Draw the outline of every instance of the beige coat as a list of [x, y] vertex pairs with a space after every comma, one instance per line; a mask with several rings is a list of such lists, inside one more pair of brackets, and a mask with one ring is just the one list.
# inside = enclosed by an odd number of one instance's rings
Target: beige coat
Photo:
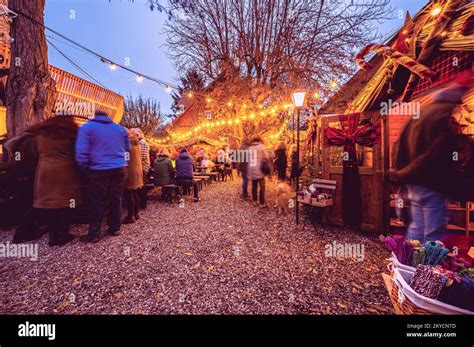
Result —
[[130, 152], [130, 156], [128, 164], [128, 175], [126, 180], [125, 189], [138, 189], [144, 186], [143, 179], [143, 173], [141, 155], [141, 146], [137, 137], [136, 137], [129, 133], [130, 137], [130, 143], [131, 147]]

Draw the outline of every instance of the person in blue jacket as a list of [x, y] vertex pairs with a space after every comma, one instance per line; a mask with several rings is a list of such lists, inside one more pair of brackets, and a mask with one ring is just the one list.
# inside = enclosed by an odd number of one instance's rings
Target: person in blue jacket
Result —
[[100, 240], [101, 223], [104, 215], [105, 206], [109, 204], [108, 223], [108, 228], [107, 232], [111, 235], [117, 235], [121, 226], [121, 218], [122, 198], [127, 172], [127, 167], [130, 154], [130, 142], [127, 130], [112, 121], [107, 112], [97, 111], [94, 118], [85, 123], [79, 130], [76, 145], [76, 160], [79, 168], [85, 172], [87, 179], [90, 208], [90, 218], [88, 235], [84, 235], [80, 240], [94, 243]]
[[186, 148], [185, 148], [180, 151], [179, 155], [176, 159], [176, 185], [181, 186], [188, 188], [192, 186], [194, 195], [194, 202], [200, 201], [198, 194], [198, 187], [197, 182], [193, 180], [194, 162], [191, 156], [190, 157]]

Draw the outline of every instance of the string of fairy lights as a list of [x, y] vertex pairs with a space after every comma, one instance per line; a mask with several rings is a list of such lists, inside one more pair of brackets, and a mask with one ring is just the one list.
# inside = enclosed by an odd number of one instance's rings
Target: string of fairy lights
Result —
[[[170, 132], [169, 135], [157, 139], [155, 138], [151, 139], [151, 142], [158, 145], [170, 145], [198, 137], [200, 135], [221, 132], [226, 128], [239, 126], [246, 122], [260, 122], [265, 118], [278, 118], [281, 111], [289, 113], [293, 112], [293, 103], [278, 103], [265, 107], [261, 105], [257, 107], [251, 107], [247, 104], [236, 105], [233, 101], [229, 101], [224, 104], [230, 109], [238, 109], [242, 110], [240, 116], [236, 116], [228, 119], [217, 119], [215, 120], [207, 119], [205, 114], [202, 115], [202, 120], [200, 124], [196, 125], [189, 130], [182, 132]], [[279, 140], [284, 133], [289, 120], [284, 119], [279, 130], [274, 134], [267, 137], [272, 140]], [[199, 95], [204, 98], [205, 102], [209, 105], [215, 101], [212, 98], [195, 92], [190, 91], [184, 94], [189, 100]], [[321, 94], [317, 91], [311, 94], [312, 99], [316, 101], [320, 99]], [[329, 89], [337, 89], [338, 83], [334, 80], [329, 83]]]

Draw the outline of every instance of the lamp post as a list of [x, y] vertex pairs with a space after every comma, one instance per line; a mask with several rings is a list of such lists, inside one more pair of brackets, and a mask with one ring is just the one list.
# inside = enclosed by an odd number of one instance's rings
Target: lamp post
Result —
[[292, 95], [293, 103], [295, 110], [297, 114], [297, 155], [296, 162], [297, 166], [296, 189], [296, 224], [299, 224], [299, 212], [298, 193], [299, 189], [300, 171], [300, 164], [299, 160], [300, 156], [300, 113], [302, 108], [304, 104], [306, 93], [305, 91], [295, 91]]

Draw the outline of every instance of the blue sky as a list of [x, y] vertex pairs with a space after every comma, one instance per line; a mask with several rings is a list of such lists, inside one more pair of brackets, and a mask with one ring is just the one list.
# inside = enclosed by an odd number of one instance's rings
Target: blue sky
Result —
[[[128, 60], [132, 69], [171, 83], [176, 83], [177, 74], [172, 62], [166, 56], [166, 49], [163, 45], [166, 39], [163, 29], [167, 19], [166, 15], [157, 11], [150, 11], [143, 0], [135, 0], [134, 4], [126, 0], [51, 0], [46, 0], [45, 21], [46, 25], [85, 46], [113, 60], [123, 64]], [[64, 41], [50, 32], [46, 34], [57, 38], [49, 40], [96, 78], [108, 88], [120, 94], [138, 96], [139, 94], [157, 99], [161, 104], [163, 112], [168, 112], [172, 100], [169, 94], [160, 85], [146, 80], [142, 83], [137, 83], [133, 74], [120, 70], [112, 71], [97, 58], [57, 41]], [[81, 73], [53, 48], [49, 46], [49, 60], [51, 64], [82, 77]], [[392, 0], [391, 3], [396, 12], [409, 10], [413, 16], [428, 0]], [[403, 23], [403, 19], [396, 19], [377, 25], [382, 33], [388, 34]]]

